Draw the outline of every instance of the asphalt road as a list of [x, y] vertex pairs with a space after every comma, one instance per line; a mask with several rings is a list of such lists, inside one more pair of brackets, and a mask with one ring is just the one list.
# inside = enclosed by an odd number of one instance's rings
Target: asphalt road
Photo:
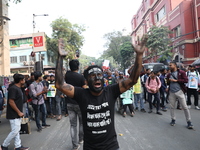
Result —
[[[150, 114], [137, 111], [134, 117], [128, 115], [124, 118], [118, 113], [116, 113], [115, 118], [115, 125], [119, 143], [121, 150], [200, 150], [200, 111], [194, 109], [194, 105], [190, 110], [192, 119], [192, 122], [194, 126], [194, 130], [190, 130], [186, 128], [187, 123], [186, 122], [183, 110], [177, 110], [175, 111], [177, 118], [176, 125], [173, 127], [169, 125], [170, 121], [170, 111], [164, 112], [162, 111], [163, 115], [157, 115], [154, 108], [154, 112]], [[63, 117], [59, 122], [54, 119], [47, 118], [47, 123], [52, 125], [50, 126], [52, 127], [44, 129], [40, 134], [36, 130], [36, 126], [34, 121], [31, 122], [31, 127], [32, 131], [31, 134], [25, 134], [21, 135], [22, 143], [25, 146], [29, 146], [31, 150], [71, 150], [72, 146], [70, 134], [70, 126], [68, 117]], [[10, 126], [8, 120], [5, 120], [5, 114], [2, 118], [2, 123], [0, 123], [0, 142], [1, 144], [10, 131]], [[14, 149], [14, 145], [12, 140], [9, 149]], [[148, 104], [145, 104], [145, 108], [148, 108]], [[82, 145], [80, 149], [82, 150]]]

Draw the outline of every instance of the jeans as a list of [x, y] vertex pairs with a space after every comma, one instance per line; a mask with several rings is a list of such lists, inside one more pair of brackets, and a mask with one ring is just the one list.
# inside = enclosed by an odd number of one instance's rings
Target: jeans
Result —
[[140, 109], [144, 109], [144, 103], [142, 97], [141, 99], [141, 94], [134, 94], [134, 103], [136, 108], [138, 108], [138, 101], [140, 101]]
[[2, 145], [2, 146], [7, 147], [9, 146], [12, 139], [14, 139], [14, 144], [16, 149], [17, 148], [21, 147], [21, 141], [19, 132], [21, 128], [21, 118], [17, 118], [15, 119], [9, 119], [11, 128], [11, 132], [9, 133], [7, 137], [4, 141]]
[[164, 107], [165, 105], [164, 106], [166, 99], [166, 94], [164, 93], [166, 93], [164, 89], [160, 88], [160, 92], [161, 102], [161, 106]]
[[130, 113], [134, 112], [133, 109], [133, 104], [125, 104], [124, 106], [123, 104], [124, 113], [126, 113], [127, 105], [129, 108]]
[[157, 104], [156, 108], [157, 112], [159, 111], [160, 107], [160, 101], [159, 96], [159, 92], [155, 93], [149, 93], [148, 91], [148, 98], [149, 104], [149, 108], [152, 109], [152, 96], [154, 96], [154, 100]]
[[[70, 126], [71, 124], [70, 130], [72, 141], [73, 148], [77, 148], [79, 144], [77, 143], [80, 141], [84, 140], [83, 139], [83, 134], [84, 136], [83, 129], [82, 118], [80, 109], [78, 105], [74, 104], [70, 104], [68, 103], [67, 105], [68, 113], [70, 121]], [[78, 141], [77, 136], [78, 132], [77, 131], [77, 116], [79, 120], [79, 141]]]
[[56, 113], [57, 115], [61, 115], [61, 102], [62, 98], [61, 97], [56, 95], [55, 99], [56, 103]]
[[51, 113], [54, 115], [56, 115], [56, 101], [55, 97], [50, 97], [50, 101]]
[[187, 105], [191, 105], [191, 95], [194, 95], [194, 105], [197, 106], [198, 106], [198, 93], [197, 89], [192, 89], [188, 88], [187, 91]]
[[185, 95], [182, 90], [179, 90], [179, 91], [175, 93], [169, 92], [169, 97], [170, 107], [171, 119], [176, 120], [174, 111], [176, 102], [178, 98], [178, 102], [179, 101], [181, 105], [183, 110], [184, 110], [184, 112], [186, 119], [187, 122], [192, 120], [191, 119], [191, 118], [189, 110], [186, 104], [186, 100]]
[[40, 122], [40, 111], [42, 115], [42, 124], [43, 126], [46, 125], [46, 108], [44, 103], [40, 105], [38, 105], [32, 104], [33, 108], [35, 112], [35, 119], [37, 128], [40, 129], [42, 128]]

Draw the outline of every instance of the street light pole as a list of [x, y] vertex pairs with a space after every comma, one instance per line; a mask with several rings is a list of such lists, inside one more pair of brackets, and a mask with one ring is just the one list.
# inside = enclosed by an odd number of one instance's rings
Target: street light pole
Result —
[[35, 17], [40, 16], [48, 16], [48, 14], [44, 14], [38, 15], [33, 14], [33, 32], [34, 34], [35, 25], [36, 25], [35, 21]]

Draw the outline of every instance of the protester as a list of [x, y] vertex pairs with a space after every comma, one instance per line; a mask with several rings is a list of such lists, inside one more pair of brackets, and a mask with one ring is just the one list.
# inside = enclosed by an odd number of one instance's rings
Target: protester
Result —
[[1, 85], [0, 88], [0, 124], [1, 122], [1, 116], [3, 111], [6, 106], [6, 102], [7, 104], [5, 97], [2, 87]]
[[147, 95], [148, 93], [145, 85], [146, 81], [150, 74], [151, 70], [148, 68], [147, 68], [144, 75], [142, 75], [141, 80], [143, 88], [143, 96], [146, 104], [147, 100]]
[[129, 107], [130, 115], [132, 118], [134, 115], [133, 100], [132, 101], [133, 96], [132, 89], [131, 87], [130, 89], [120, 95], [120, 98], [122, 98], [123, 108], [123, 117], [126, 117], [126, 113], [127, 107]]
[[[72, 140], [73, 150], [76, 150], [80, 148], [80, 143], [83, 143], [83, 135], [84, 137], [83, 128], [82, 117], [80, 108], [77, 102], [72, 98], [71, 99], [68, 95], [67, 100], [67, 108], [70, 121], [71, 128], [70, 131]], [[78, 73], [79, 67], [79, 61], [76, 59], [74, 59], [69, 62], [69, 66], [71, 71], [67, 71], [65, 75], [65, 82], [74, 86], [79, 87], [86, 88], [84, 76]], [[77, 117], [79, 121], [79, 133], [78, 135], [77, 129], [78, 125], [77, 121]], [[79, 139], [77, 139], [77, 134], [78, 136]]]
[[8, 90], [8, 101], [7, 105], [6, 118], [9, 119], [10, 124], [11, 128], [11, 131], [6, 138], [1, 146], [1, 149], [4, 150], [8, 150], [8, 146], [9, 146], [12, 139], [14, 139], [15, 149], [16, 150], [28, 150], [29, 148], [30, 147], [25, 147], [21, 145], [20, 133], [19, 132], [21, 128], [21, 117], [23, 117], [24, 116], [23, 111], [23, 94], [21, 90], [21, 88], [25, 83], [25, 79], [23, 75], [21, 74], [15, 74], [13, 75], [14, 81], [14, 85], [10, 86]]
[[140, 102], [140, 111], [145, 113], [146, 111], [144, 108], [144, 104], [143, 100], [141, 96], [142, 91], [141, 87], [142, 88], [141, 84], [141, 80], [139, 76], [137, 83], [133, 86], [134, 103], [135, 105], [135, 109], [137, 112], [138, 108], [138, 102]]
[[165, 81], [167, 70], [165, 69], [163, 69], [159, 71], [161, 72], [161, 73], [159, 77], [161, 82], [160, 92], [161, 104], [161, 108], [163, 111], [167, 111], [167, 109], [165, 105], [166, 99], [166, 94], [167, 96], [166, 91], [167, 87], [166, 80]]
[[[38, 129], [36, 130], [39, 132], [41, 132], [43, 128], [49, 127], [51, 125], [46, 124], [46, 107], [44, 102], [44, 98], [43, 93], [44, 95], [47, 91], [47, 88], [44, 87], [41, 81], [42, 81], [42, 73], [38, 71], [36, 71], [35, 73], [34, 71], [34, 76], [35, 80], [30, 86], [30, 94], [32, 98], [32, 105], [35, 113], [35, 117], [36, 125]], [[42, 115], [41, 117], [42, 121], [42, 126], [40, 123], [40, 111]]]
[[152, 113], [152, 98], [154, 95], [154, 99], [156, 103], [156, 112], [158, 115], [162, 115], [163, 114], [159, 111], [160, 109], [160, 105], [159, 90], [160, 86], [161, 88], [161, 83], [159, 78], [158, 78], [156, 74], [158, 73], [153, 71], [152, 71], [149, 77], [147, 78], [145, 86], [146, 86], [148, 93], [148, 97], [149, 107], [150, 109], [148, 113]]
[[140, 70], [142, 69], [142, 61], [143, 53], [145, 49], [145, 46], [147, 39], [146, 37], [142, 39], [142, 42], [137, 45], [134, 45], [134, 50], [136, 54], [135, 62], [134, 67], [131, 72], [129, 77], [119, 82], [105, 87], [103, 86], [104, 82], [102, 68], [95, 65], [89, 66], [84, 72], [84, 76], [86, 80], [89, 87], [88, 89], [85, 89], [78, 87], [73, 86], [64, 82], [63, 75], [63, 60], [62, 51], [58, 56], [56, 70], [56, 87], [62, 92], [68, 96], [76, 100], [80, 107], [82, 113], [84, 134], [84, 144], [83, 149], [92, 150], [96, 149], [101, 150], [109, 149], [110, 150], [118, 150], [119, 148], [117, 137], [115, 130], [114, 122], [115, 102], [118, 96], [132, 87], [136, 83], [138, 78], [140, 74]]
[[177, 66], [176, 62], [170, 62], [169, 67], [171, 71], [172, 72], [167, 75], [167, 82], [169, 85], [169, 100], [170, 106], [171, 120], [172, 118], [170, 125], [173, 126], [175, 125], [176, 118], [175, 115], [174, 110], [177, 99], [180, 103], [182, 107], [183, 108], [187, 123], [187, 128], [189, 129], [193, 129], [193, 124], [192, 126], [190, 112], [186, 104], [186, 100], [184, 92], [185, 93], [186, 91], [185, 83], [189, 82], [188, 81], [188, 79], [186, 75], [185, 71], [181, 70], [178, 69]]
[[187, 87], [187, 102], [188, 108], [191, 108], [191, 98], [192, 94], [194, 97], [194, 101], [195, 109], [200, 110], [199, 106], [198, 105], [198, 93], [199, 95], [198, 91], [199, 89], [198, 84], [200, 84], [200, 77], [199, 72], [195, 70], [195, 66], [193, 65], [191, 65], [190, 69], [187, 73], [188, 80]]

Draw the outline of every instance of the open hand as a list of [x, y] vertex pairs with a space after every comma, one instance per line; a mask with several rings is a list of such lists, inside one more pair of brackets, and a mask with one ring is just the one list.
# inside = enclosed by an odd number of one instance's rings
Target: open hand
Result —
[[138, 44], [135, 44], [134, 46], [133, 41], [133, 37], [132, 40], [132, 45], [134, 48], [136, 53], [139, 54], [143, 54], [144, 50], [145, 52], [145, 47], [148, 39], [147, 35], [143, 35], [142, 40], [141, 38], [141, 42], [138, 38]]

